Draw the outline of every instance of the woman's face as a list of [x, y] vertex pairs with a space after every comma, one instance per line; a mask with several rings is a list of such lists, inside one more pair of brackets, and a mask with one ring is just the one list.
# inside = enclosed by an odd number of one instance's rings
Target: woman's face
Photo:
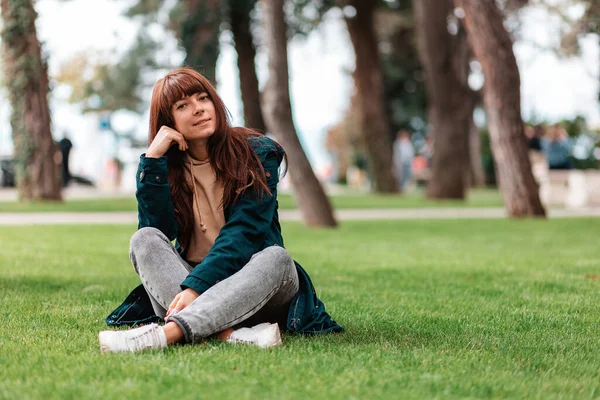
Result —
[[217, 123], [214, 104], [206, 92], [200, 92], [183, 98], [175, 103], [171, 108], [173, 119], [175, 123], [174, 129], [181, 133], [187, 141], [191, 141], [201, 139], [207, 139], [215, 133]]

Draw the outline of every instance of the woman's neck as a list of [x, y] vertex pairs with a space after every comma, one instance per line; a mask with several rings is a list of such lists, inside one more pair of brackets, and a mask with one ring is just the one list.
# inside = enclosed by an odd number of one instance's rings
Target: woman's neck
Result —
[[207, 141], [203, 140], [196, 140], [188, 142], [189, 148], [188, 146], [187, 153], [194, 159], [200, 161], [205, 161], [209, 156], [207, 146]]

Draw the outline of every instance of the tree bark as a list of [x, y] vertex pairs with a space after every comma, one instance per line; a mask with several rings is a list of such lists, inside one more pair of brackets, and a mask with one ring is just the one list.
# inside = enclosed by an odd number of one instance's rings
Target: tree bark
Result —
[[469, 52], [466, 36], [460, 27], [455, 36], [449, 33], [447, 20], [453, 9], [452, 0], [413, 0], [417, 31], [417, 41], [420, 58], [426, 75], [425, 83], [428, 96], [428, 120], [435, 147], [431, 162], [431, 176], [427, 185], [427, 197], [437, 199], [464, 199], [468, 185], [469, 157], [468, 137], [473, 108], [468, 85]]
[[265, 133], [266, 129], [260, 105], [260, 94], [258, 80], [256, 72], [255, 63], [256, 50], [254, 45], [250, 28], [250, 13], [256, 4], [256, 0], [230, 0], [230, 22], [236, 50], [238, 57], [237, 62], [239, 71], [241, 95], [243, 104], [245, 123], [246, 127], [252, 128]]
[[51, 136], [49, 107], [47, 98], [48, 86], [47, 67], [41, 56], [41, 47], [36, 35], [35, 20], [37, 16], [31, 0], [1, 0], [4, 27], [2, 34], [5, 74], [12, 109], [11, 123], [14, 146], [14, 160], [18, 191], [21, 200], [62, 200], [61, 187], [57, 165], [54, 160], [57, 148]]
[[355, 86], [358, 92], [357, 98], [361, 112], [358, 117], [360, 130], [365, 145], [369, 167], [372, 177], [374, 188], [377, 192], [389, 193], [397, 191], [397, 183], [393, 176], [392, 159], [392, 142], [384, 95], [383, 78], [377, 42], [373, 25], [375, 7], [377, 2], [361, 0], [347, 0], [340, 3], [351, 6], [356, 10], [356, 15], [352, 17], [344, 17], [354, 49], [356, 58], [356, 65], [354, 73]]
[[485, 80], [483, 91], [483, 98], [488, 120], [493, 156], [500, 187], [503, 195], [505, 206], [510, 217], [545, 216], [545, 211], [540, 201], [538, 190], [531, 168], [521, 114], [520, 77], [512, 46], [512, 41], [503, 25], [502, 15], [494, 0], [456, 0], [456, 5], [464, 10], [465, 15], [464, 22], [474, 54], [481, 64]]
[[181, 24], [180, 30], [182, 44], [186, 52], [186, 56], [184, 61], [185, 65], [198, 70], [208, 79], [216, 85], [216, 64], [219, 53], [219, 37], [220, 31], [219, 26], [221, 22], [221, 0], [186, 0], [184, 4], [186, 15]]
[[263, 102], [266, 123], [269, 131], [277, 137], [287, 152], [290, 174], [297, 203], [307, 225], [317, 227], [333, 227], [337, 225], [330, 203], [320, 183], [314, 173], [299, 141], [293, 121], [289, 91], [289, 79], [287, 51], [287, 25], [285, 21], [283, 6], [284, 0], [262, 0], [265, 38], [268, 58], [269, 79], [263, 94]]

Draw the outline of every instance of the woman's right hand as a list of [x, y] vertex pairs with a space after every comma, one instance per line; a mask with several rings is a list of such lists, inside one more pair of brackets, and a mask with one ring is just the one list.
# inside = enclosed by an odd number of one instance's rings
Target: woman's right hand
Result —
[[185, 151], [189, 148], [187, 142], [181, 133], [173, 129], [163, 125], [150, 145], [146, 153], [146, 158], [157, 158], [163, 156], [173, 144], [177, 143], [178, 147], [181, 151]]

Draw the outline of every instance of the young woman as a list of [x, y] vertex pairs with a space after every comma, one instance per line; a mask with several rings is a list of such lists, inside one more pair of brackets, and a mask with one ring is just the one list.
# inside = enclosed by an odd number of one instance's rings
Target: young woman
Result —
[[[129, 330], [99, 332], [101, 352], [131, 352], [164, 347], [175, 343], [196, 342], [215, 335], [221, 340], [233, 343], [243, 342], [265, 347], [281, 345], [279, 326], [290, 332], [305, 333], [339, 332], [343, 329], [333, 321], [318, 298], [308, 275], [290, 256], [284, 248], [277, 208], [278, 169], [284, 157], [284, 151], [277, 143], [249, 129], [230, 126], [226, 107], [208, 80], [193, 69], [183, 68], [170, 73], [156, 83], [152, 97], [150, 113], [149, 148], [141, 157], [136, 177], [139, 229], [131, 238], [130, 259], [142, 282], [106, 320], [109, 326], [143, 326]], [[155, 324], [164, 318], [165, 326]]]

